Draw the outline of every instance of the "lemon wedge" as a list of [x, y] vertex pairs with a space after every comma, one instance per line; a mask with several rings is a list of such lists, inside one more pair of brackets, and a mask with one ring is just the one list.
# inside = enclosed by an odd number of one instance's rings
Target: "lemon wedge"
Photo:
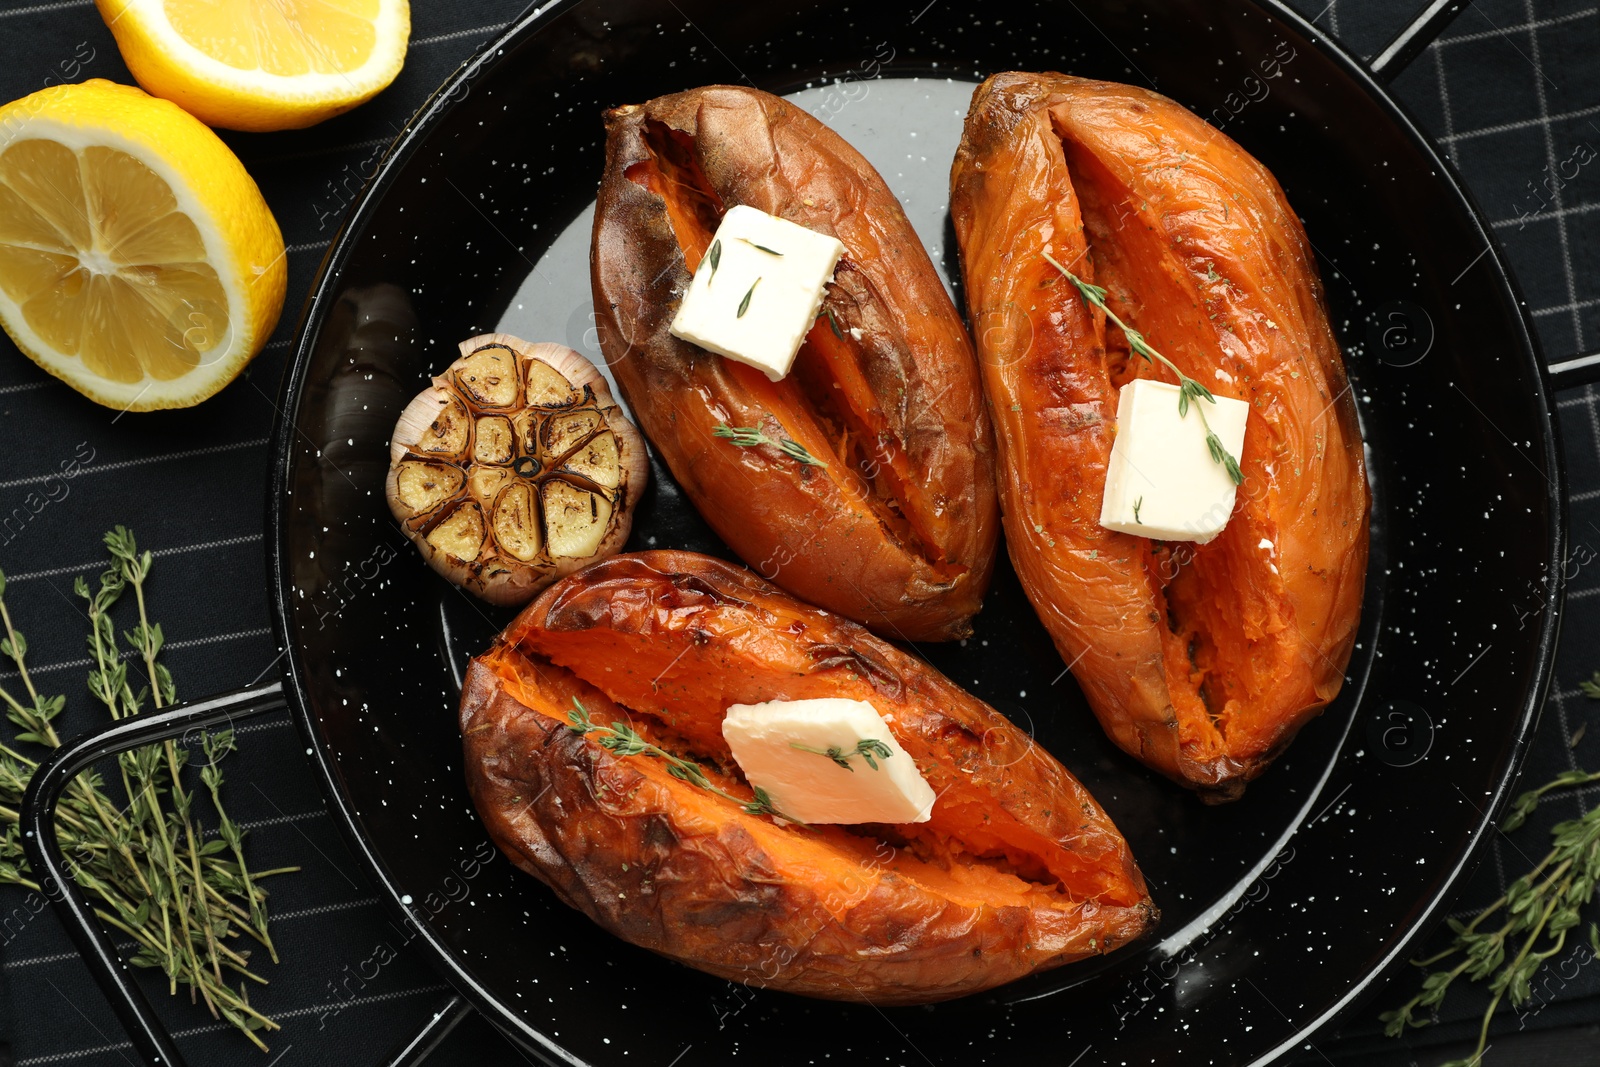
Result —
[[176, 103], [210, 125], [245, 131], [270, 131], [311, 126], [366, 101], [392, 82], [403, 65], [410, 29], [408, 0], [95, 0], [102, 17], [112, 31], [127, 66], [145, 90]]
[[90, 398], [109, 407], [132, 411], [192, 406], [228, 384], [266, 342], [282, 309], [287, 276], [281, 232], [257, 187], [235, 155], [211, 130], [178, 107], [134, 88], [100, 80], [50, 87], [0, 108], [0, 324], [27, 356]]

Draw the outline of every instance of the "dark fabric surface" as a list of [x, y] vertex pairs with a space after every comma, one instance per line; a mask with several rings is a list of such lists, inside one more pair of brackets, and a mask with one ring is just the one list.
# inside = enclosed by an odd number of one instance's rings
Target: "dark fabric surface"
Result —
[[[262, 497], [278, 382], [301, 300], [363, 169], [431, 90], [524, 5], [521, 0], [421, 0], [414, 4], [411, 53], [397, 84], [365, 107], [307, 131], [226, 137], [261, 185], [289, 245], [289, 298], [272, 343], [239, 381], [194, 411], [118, 418], [51, 380], [0, 338], [0, 407], [15, 462], [0, 471], [0, 516], [10, 515], [67, 460], [81, 461], [66, 495], [0, 533], [0, 564], [11, 579], [7, 601], [31, 644], [30, 659], [44, 688], [70, 695], [64, 733], [99, 720], [84, 691], [83, 625], [70, 591], [74, 576], [100, 568], [100, 532], [127, 523], [157, 555], [151, 609], [169, 636], [167, 659], [184, 698], [216, 693], [272, 674], [279, 654], [270, 636], [263, 567]], [[1564, 167], [1581, 145], [1600, 150], [1600, 12], [1582, 0], [1478, 0], [1397, 80], [1395, 89], [1460, 169], [1510, 256], [1552, 361], [1600, 347], [1600, 166]], [[233, 815], [248, 828], [252, 862], [262, 867], [299, 862], [305, 870], [272, 883], [275, 934], [284, 963], [263, 968], [273, 982], [251, 1001], [284, 1024], [263, 1064], [369, 1064], [445, 999], [445, 989], [417, 953], [404, 949], [373, 978], [352, 968], [384, 943], [401, 944], [364, 872], [345, 849], [320, 796], [297, 731], [282, 717], [246, 725], [227, 770]], [[18, 1064], [112, 1065], [133, 1062], [121, 1031], [51, 913], [18, 889], [3, 889], [0, 943], [0, 1033]], [[1600, 767], [1600, 707], [1583, 697], [1577, 683], [1600, 665], [1600, 582], [1591, 563], [1600, 549], [1600, 393], [1584, 387], [1558, 399], [1572, 492], [1574, 565], [1555, 683], [1525, 780], [1532, 783], [1574, 766]], [[22, 4], [0, 3], [0, 99], [12, 99], [54, 81], [99, 77], [131, 81], [90, 0]], [[1487, 1064], [1600, 1062], [1593, 1025], [1600, 1016], [1600, 968], [1575, 949], [1526, 1011], [1503, 1016]], [[1438, 1063], [1474, 1032], [1483, 994], [1464, 988], [1448, 1002], [1440, 1025], [1396, 1043], [1377, 1037], [1376, 1013], [1411, 996], [1416, 977], [1404, 975], [1304, 1053], [1307, 1062]], [[1492, 900], [1543, 848], [1549, 824], [1587, 810], [1596, 790], [1554, 800], [1524, 832], [1499, 839], [1453, 911], [1466, 917]], [[1390, 0], [1295, 0], [1296, 6], [1360, 54], [1375, 52], [1409, 16], [1412, 4]], [[159, 996], [161, 1010], [194, 1065], [259, 1061], [236, 1035], [195, 1007]], [[429, 1062], [441, 1065], [523, 1062], [484, 1023], [473, 1018]]]

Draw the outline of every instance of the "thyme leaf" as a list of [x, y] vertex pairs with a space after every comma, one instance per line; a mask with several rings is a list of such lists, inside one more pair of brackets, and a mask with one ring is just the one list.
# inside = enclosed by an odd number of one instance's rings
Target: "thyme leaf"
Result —
[[708, 251], [707, 258], [710, 264], [710, 271], [707, 285], [708, 289], [720, 264], [721, 252], [721, 247], [720, 238], [713, 241]]
[[1133, 512], [1136, 523], [1142, 524], [1142, 520], [1140, 517], [1140, 511], [1143, 501], [1143, 496], [1137, 498], [1133, 505]]
[[713, 430], [713, 436], [729, 440], [734, 444], [741, 447], [750, 447], [765, 445], [776, 447], [785, 454], [805, 465], [820, 467], [826, 467], [825, 463], [815, 458], [799, 443], [787, 438], [776, 438], [768, 435], [757, 427], [732, 427], [724, 423], [719, 423]]
[[[1107, 289], [1083, 280], [1047, 253], [1040, 254], [1075, 286], [1085, 303], [1101, 310], [1109, 321], [1121, 329], [1132, 351], [1152, 364], [1159, 361], [1178, 378], [1180, 418], [1186, 417], [1192, 399], [1216, 403], [1214, 395], [1200, 382], [1186, 375], [1169, 359], [1151, 347], [1141, 333], [1125, 324], [1109, 307], [1106, 300]], [[1213, 461], [1223, 466], [1231, 481], [1237, 486], [1243, 483], [1243, 475], [1236, 458], [1226, 451], [1219, 437], [1211, 430], [1202, 407], [1196, 405], [1195, 409], [1199, 415], [1207, 437], [1207, 446]]]
[[749, 289], [742, 299], [737, 309], [736, 318], [742, 318], [746, 313], [750, 304], [754, 291], [762, 279], [760, 275], [752, 283]]
[[759, 816], [764, 815], [784, 820], [803, 827], [807, 825], [785, 815], [777, 809], [769, 794], [763, 789], [759, 787], [752, 787], [754, 799], [741, 805], [741, 810], [748, 814]]
[[827, 318], [832, 332], [836, 338], [842, 340], [844, 335], [838, 323], [832, 308], [825, 305], [818, 314], [818, 318]]

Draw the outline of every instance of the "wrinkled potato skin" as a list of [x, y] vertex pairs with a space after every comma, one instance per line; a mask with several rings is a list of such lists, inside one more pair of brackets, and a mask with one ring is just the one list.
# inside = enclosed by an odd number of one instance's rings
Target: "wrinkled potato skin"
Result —
[[[715, 85], [608, 112], [607, 159], [598, 201], [591, 254], [594, 305], [606, 359], [640, 424], [696, 507], [730, 548], [763, 576], [804, 599], [899, 639], [941, 640], [965, 636], [990, 581], [999, 535], [992, 434], [970, 342], [959, 316], [900, 205], [870, 164], [831, 129], [782, 99], [751, 89]], [[819, 318], [787, 378], [772, 384], [759, 372], [674, 337], [668, 329], [712, 232], [675, 232], [671, 203], [641, 183], [654, 158], [649, 132], [684, 147], [723, 208], [743, 203], [839, 239], [848, 249], [824, 300], [841, 332]], [[739, 448], [712, 435], [717, 424], [771, 427], [771, 419], [828, 467], [803, 466], [772, 448]], [[855, 409], [846, 457], [835, 454], [840, 434], [821, 424], [800, 380], [810, 374], [826, 402]], [[890, 497], [908, 522], [884, 521]], [[665, 182], [665, 195], [678, 195], [682, 182]]]
[[[1109, 735], [1128, 753], [1214, 801], [1233, 799], [1339, 691], [1359, 621], [1368, 546], [1369, 495], [1355, 410], [1306, 236], [1271, 174], [1236, 144], [1172, 101], [1138, 88], [1053, 74], [993, 75], [975, 93], [952, 172], [952, 214], [961, 249], [968, 304], [1001, 456], [1002, 504], [1010, 556], [1031, 600]], [[1116, 348], [1127, 343], [1041, 256], [1045, 250], [1086, 280], [1108, 287], [1111, 307], [1154, 346], [1214, 392], [1251, 403], [1238, 501], [1223, 535], [1171, 558], [1147, 539], [1111, 532], [1097, 525], [1122, 376], [1170, 379], [1170, 371], [1132, 359], [1120, 370]], [[1202, 670], [1211, 708], [1190, 673]]]
[[[471, 667], [460, 708], [469, 788], [493, 840], [510, 859], [612, 934], [723, 978], [822, 998], [906, 1004], [949, 999], [1118, 947], [1152, 927], [1157, 917], [1124, 839], [1080, 784], [1015, 726], [932, 670], [850, 622], [799, 603], [741, 568], [689, 552], [653, 552], [615, 557], [558, 583], [539, 597]], [[738, 806], [668, 775], [659, 757], [619, 757], [566, 725], [575, 695], [598, 724], [623, 718], [659, 744], [690, 745], [714, 782], [742, 797], [751, 794], [726, 768], [719, 723], [727, 702], [823, 695], [871, 698], [940, 796], [931, 823], [880, 831], [961, 836], [969, 850], [994, 849], [1050, 872], [1053, 883], [1013, 881], [1022, 891], [971, 891], [928, 873], [905, 850], [831, 826], [800, 828], [742, 812]]]

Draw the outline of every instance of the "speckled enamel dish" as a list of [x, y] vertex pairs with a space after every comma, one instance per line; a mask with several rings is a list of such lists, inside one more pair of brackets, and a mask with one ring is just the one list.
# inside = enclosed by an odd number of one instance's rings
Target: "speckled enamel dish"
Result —
[[[308, 737], [338, 815], [397, 916], [414, 923], [443, 975], [508, 1036], [546, 1061], [603, 1065], [690, 1063], [1262, 1064], [1298, 1048], [1408, 953], [1471, 864], [1523, 754], [1548, 678], [1557, 607], [1543, 591], [1563, 545], [1562, 477], [1547, 392], [1528, 323], [1497, 251], [1448, 167], [1365, 69], [1280, 5], [1232, 0], [723, 4], [690, 0], [571, 0], [530, 14], [449, 83], [402, 135], [324, 262], [285, 387], [268, 536], [286, 667], [285, 693]], [[1155, 937], [1108, 956], [932, 1008], [887, 1009], [801, 999], [719, 981], [608, 937], [489, 849], [464, 786], [455, 709], [465, 662], [509, 619], [434, 577], [391, 521], [382, 495], [389, 433], [402, 407], [468, 336], [496, 330], [568, 344], [600, 359], [587, 286], [589, 226], [603, 155], [602, 109], [709, 82], [745, 82], [796, 98], [864, 151], [894, 187], [947, 279], [957, 275], [946, 209], [948, 168], [974, 82], [999, 69], [1051, 69], [1152, 85], [1220, 125], [1277, 174], [1317, 248], [1365, 431], [1375, 503], [1363, 629], [1342, 696], [1236, 804], [1209, 808], [1107, 743], [1004, 561], [971, 640], [919, 649], [947, 674], [1024, 725], [1091, 788], [1127, 835], [1165, 917]], [[657, 462], [629, 544], [726, 553]], [[1374, 65], [1392, 75], [1403, 48]]]

